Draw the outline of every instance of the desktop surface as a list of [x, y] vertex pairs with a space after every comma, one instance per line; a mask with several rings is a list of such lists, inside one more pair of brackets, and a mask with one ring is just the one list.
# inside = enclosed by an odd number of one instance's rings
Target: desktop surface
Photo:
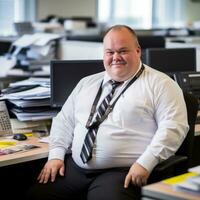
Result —
[[[39, 141], [39, 138], [35, 137], [27, 137], [29, 138], [25, 141], [18, 141], [17, 145], [18, 144], [23, 144], [25, 143], [35, 145], [40, 147], [38, 148], [36, 148], [25, 151], [21, 151], [14, 153], [6, 155], [0, 155], [0, 167], [16, 164], [25, 162], [30, 161], [37, 160], [43, 158], [47, 158], [48, 156], [48, 145], [47, 143], [43, 143]], [[6, 139], [1, 138], [1, 141]]]

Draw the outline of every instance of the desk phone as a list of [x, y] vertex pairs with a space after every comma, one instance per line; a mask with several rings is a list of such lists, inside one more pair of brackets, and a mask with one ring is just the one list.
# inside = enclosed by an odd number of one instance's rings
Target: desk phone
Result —
[[12, 134], [12, 129], [9, 115], [6, 105], [4, 101], [0, 101], [0, 136], [3, 135]]

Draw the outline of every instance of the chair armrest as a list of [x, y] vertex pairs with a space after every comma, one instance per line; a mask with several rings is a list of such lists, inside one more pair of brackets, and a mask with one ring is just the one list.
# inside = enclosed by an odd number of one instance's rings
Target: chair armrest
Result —
[[163, 161], [157, 165], [154, 169], [154, 171], [159, 172], [164, 171], [170, 168], [171, 167], [175, 167], [176, 165], [187, 161], [188, 157], [186, 156], [174, 155], [170, 157], [167, 160]]

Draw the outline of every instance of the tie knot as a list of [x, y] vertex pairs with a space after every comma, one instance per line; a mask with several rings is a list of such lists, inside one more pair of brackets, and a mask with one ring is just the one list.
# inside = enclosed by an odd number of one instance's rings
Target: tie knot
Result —
[[112, 89], [114, 89], [119, 86], [119, 85], [123, 83], [124, 82], [119, 82], [114, 80], [110, 80], [110, 84], [112, 85]]

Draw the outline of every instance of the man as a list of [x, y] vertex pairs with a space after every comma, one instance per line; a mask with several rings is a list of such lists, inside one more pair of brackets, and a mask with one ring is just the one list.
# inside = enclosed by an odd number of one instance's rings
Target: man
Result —
[[[147, 66], [140, 62], [141, 49], [134, 31], [129, 27], [121, 25], [117, 25], [110, 28], [106, 33], [103, 41], [104, 47], [104, 60], [105, 72], [89, 76], [81, 80], [71, 94], [65, 103], [61, 111], [53, 121], [50, 136], [50, 148], [48, 161], [45, 165], [38, 177], [39, 184], [32, 188], [29, 193], [29, 199], [63, 199], [70, 200], [74, 199], [101, 200], [127, 200], [140, 199], [139, 195], [140, 187], [145, 185], [152, 170], [159, 162], [166, 159], [175, 153], [187, 134], [188, 128], [186, 107], [182, 92], [178, 85], [166, 75]], [[71, 149], [72, 154], [66, 154], [67, 150]]]

